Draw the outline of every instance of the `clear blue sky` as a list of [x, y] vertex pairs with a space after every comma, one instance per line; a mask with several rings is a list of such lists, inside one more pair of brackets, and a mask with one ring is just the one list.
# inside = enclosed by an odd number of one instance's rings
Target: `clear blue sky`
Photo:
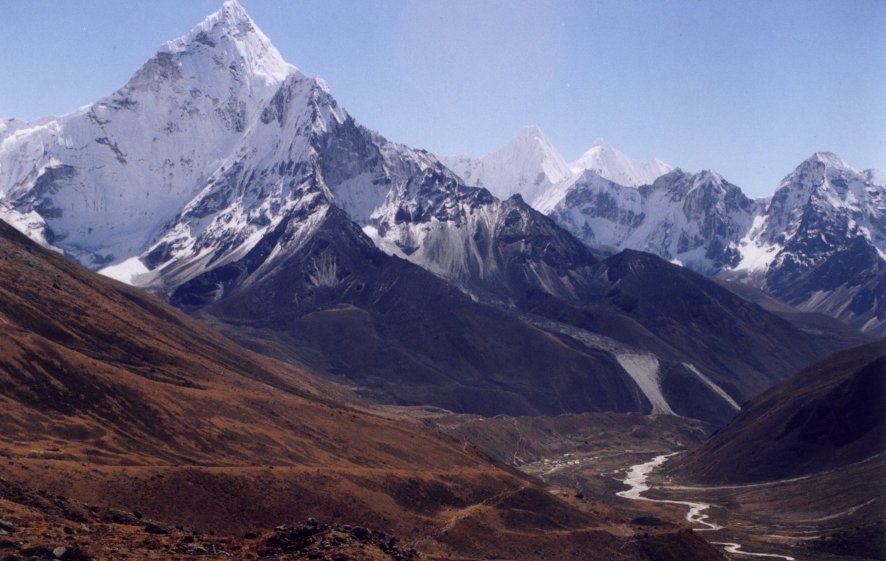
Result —
[[[538, 124], [569, 161], [576, 158], [599, 136], [636, 159], [657, 157], [688, 170], [715, 169], [753, 195], [770, 195], [780, 179], [814, 151], [832, 150], [856, 167], [886, 169], [886, 3], [882, 1], [692, 1], [346, 0], [242, 0], [243, 5], [288, 60], [309, 74], [324, 76], [340, 103], [361, 122], [394, 140], [440, 153], [484, 154], [505, 143], [523, 124]], [[0, 116], [30, 119], [67, 112], [120, 88], [163, 41], [182, 35], [221, 4], [221, 0], [81, 0], [0, 0]]]

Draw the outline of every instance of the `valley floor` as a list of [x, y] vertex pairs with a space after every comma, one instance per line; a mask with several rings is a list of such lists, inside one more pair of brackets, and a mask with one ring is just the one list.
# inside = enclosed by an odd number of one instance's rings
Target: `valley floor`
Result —
[[674, 452], [661, 445], [643, 450], [600, 450], [595, 452], [568, 453], [521, 465], [522, 471], [539, 477], [549, 484], [572, 487], [583, 497], [605, 497], [602, 502], [638, 527], [661, 528], [689, 524], [710, 542], [721, 547], [728, 557], [738, 559], [757, 558], [818, 561], [852, 561], [864, 559], [883, 559], [886, 554], [886, 510], [886, 491], [882, 476], [886, 471], [886, 459], [882, 454], [845, 470], [792, 479], [755, 484], [722, 486], [680, 486], [657, 470]]
[[[699, 422], [666, 415], [647, 416], [591, 413], [547, 418], [521, 418], [499, 417], [489, 419], [467, 416], [439, 416], [433, 421], [448, 433], [477, 445], [480, 449], [544, 481], [559, 493], [582, 498], [596, 514], [623, 522], [626, 536], [690, 526], [730, 559], [794, 559], [800, 561], [852, 561], [886, 558], [886, 457], [882, 454], [840, 470], [810, 476], [748, 485], [702, 486], [685, 484], [668, 477], [665, 460], [694, 446], [712, 427]], [[624, 484], [626, 479], [638, 473], [631, 469], [668, 455], [648, 472], [648, 490]], [[696, 503], [703, 507], [690, 513], [690, 505], [661, 503], [654, 500]], [[622, 497], [633, 487], [636, 492]]]

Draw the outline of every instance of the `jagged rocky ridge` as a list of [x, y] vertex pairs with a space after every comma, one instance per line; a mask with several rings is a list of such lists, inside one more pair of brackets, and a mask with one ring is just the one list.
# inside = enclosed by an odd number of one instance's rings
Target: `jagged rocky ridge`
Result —
[[[599, 140], [583, 157], [571, 165], [571, 173], [558, 183], [548, 181], [545, 191], [532, 191], [531, 204], [588, 245], [645, 250], [699, 272], [748, 283], [802, 310], [827, 314], [873, 334], [886, 334], [886, 276], [883, 271], [886, 266], [886, 180], [879, 170], [856, 171], [832, 153], [816, 153], [784, 179], [770, 200], [753, 200], [712, 170], [691, 174], [655, 160], [646, 163], [634, 161]], [[508, 145], [487, 157], [447, 159], [458, 173], [497, 188], [515, 183], [498, 169], [508, 156], [527, 153], [530, 146], [545, 145], [544, 157], [527, 158], [520, 174], [528, 177], [540, 174], [562, 158], [539, 130], [530, 136], [523, 130]]]
[[765, 211], [758, 216], [749, 232], [737, 244], [743, 258], [735, 267], [721, 271], [721, 275], [755, 284], [780, 299], [801, 309], [826, 313], [873, 334], [886, 334], [886, 185], [875, 183], [877, 175], [874, 170], [859, 172], [831, 153], [816, 153], [785, 178]]
[[706, 171], [695, 175], [676, 170], [659, 177], [651, 184], [637, 187], [623, 186], [603, 178], [596, 172], [586, 171], [567, 187], [566, 196], [547, 212], [551, 217], [588, 244], [603, 244], [623, 248], [640, 248], [705, 274], [711, 274], [739, 263], [742, 256], [732, 241], [749, 230], [759, 206], [756, 202], [744, 196], [739, 188], [727, 182], [715, 172]]
[[[31, 125], [8, 121], [0, 133], [0, 164], [4, 168], [2, 195], [7, 213], [32, 234], [112, 276], [149, 289], [213, 323], [241, 342], [275, 356], [303, 361], [358, 383], [380, 398], [401, 403], [428, 403], [465, 411], [520, 414], [607, 409], [681, 414], [717, 421], [727, 420], [745, 400], [836, 345], [825, 334], [810, 335], [693, 273], [646, 254], [627, 252], [604, 259], [517, 196], [501, 201], [482, 188], [469, 186], [429, 153], [396, 144], [360, 125], [338, 105], [323, 80], [306, 76], [285, 62], [236, 1], [230, 1], [186, 36], [167, 44], [117, 94], [72, 114]], [[360, 341], [367, 354], [353, 354]]]

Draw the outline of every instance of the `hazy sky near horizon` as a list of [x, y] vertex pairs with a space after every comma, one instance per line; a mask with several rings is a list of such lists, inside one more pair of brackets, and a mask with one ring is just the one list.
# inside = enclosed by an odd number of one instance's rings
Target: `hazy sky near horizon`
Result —
[[[240, 0], [242, 4], [287, 60], [308, 74], [324, 76], [338, 101], [359, 121], [393, 140], [441, 154], [465, 153], [482, 155], [498, 148], [526, 123], [540, 126], [569, 162], [577, 158], [598, 136], [637, 160], [656, 157], [687, 170], [714, 169], [755, 197], [771, 194], [782, 177], [815, 151], [834, 151], [857, 169], [886, 166], [886, 1], [719, 1], [317, 0]], [[0, 116], [27, 119], [68, 112], [117, 90], [165, 41], [182, 35], [221, 5], [221, 0], [78, 0], [0, 0]]]

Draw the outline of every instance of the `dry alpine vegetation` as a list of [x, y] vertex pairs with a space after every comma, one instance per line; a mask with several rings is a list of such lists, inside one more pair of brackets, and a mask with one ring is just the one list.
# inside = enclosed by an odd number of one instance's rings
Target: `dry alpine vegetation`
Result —
[[[239, 348], [196, 321], [140, 291], [96, 275], [60, 256], [37, 246], [5, 224], [0, 224], [0, 327], [3, 343], [0, 358], [0, 455], [0, 494], [3, 516], [2, 552], [7, 559], [184, 559], [196, 554], [238, 558], [385, 559], [410, 557], [434, 559], [516, 558], [523, 559], [720, 559], [719, 553], [697, 536], [678, 527], [639, 533], [616, 518], [605, 519], [575, 497], [560, 498], [534, 480], [454, 439], [393, 414], [340, 403], [318, 393], [317, 379], [309, 372], [263, 358]], [[299, 538], [309, 517], [319, 520], [316, 533]]]

